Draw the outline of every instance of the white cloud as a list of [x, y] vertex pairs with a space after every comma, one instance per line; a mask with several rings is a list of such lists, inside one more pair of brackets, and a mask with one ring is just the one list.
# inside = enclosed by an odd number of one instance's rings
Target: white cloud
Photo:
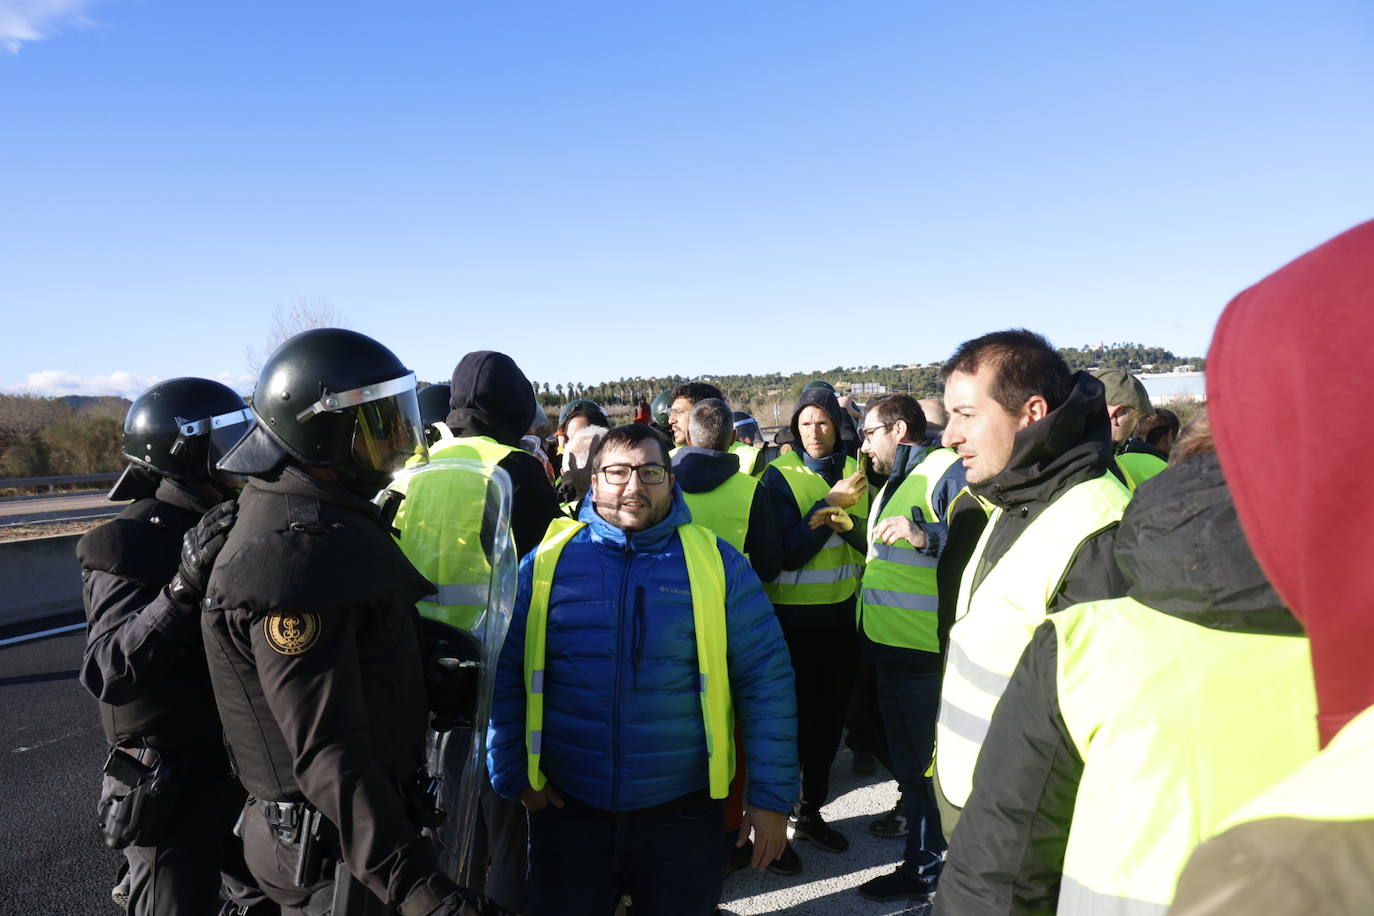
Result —
[[254, 389], [257, 379], [255, 375], [243, 373], [219, 372], [213, 378], [238, 392], [246, 397]]
[[[99, 396], [113, 395], [132, 399], [156, 382], [163, 380], [162, 376], [141, 376], [122, 370], [115, 371], [107, 375], [83, 376], [63, 370], [44, 370], [28, 374], [20, 390], [37, 395], [50, 396], [82, 395]], [[223, 371], [208, 377], [224, 384], [245, 396], [252, 391], [257, 377], [246, 374]]]
[[160, 379], [157, 377], [141, 377], [129, 372], [121, 370], [106, 375], [94, 376], [82, 376], [62, 370], [45, 370], [28, 374], [23, 388], [31, 393], [49, 396], [78, 395], [114, 395], [132, 398]]
[[91, 4], [91, 0], [0, 0], [0, 47], [11, 53], [18, 53], [25, 42], [37, 41], [51, 36], [54, 31], [64, 26], [91, 24], [82, 11]]

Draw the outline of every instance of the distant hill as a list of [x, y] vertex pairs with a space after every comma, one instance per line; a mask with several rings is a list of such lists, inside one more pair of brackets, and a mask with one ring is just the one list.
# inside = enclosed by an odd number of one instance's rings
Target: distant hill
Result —
[[[766, 404], [793, 402], [807, 382], [818, 379], [830, 381], [842, 393], [857, 389], [863, 398], [875, 392], [875, 386], [890, 392], [903, 392], [918, 397], [939, 397], [943, 388], [939, 362], [905, 365], [836, 367], [789, 373], [702, 375], [697, 379], [719, 385], [732, 407], [753, 411]], [[1188, 363], [1202, 371], [1206, 361], [1200, 357], [1179, 357], [1167, 349], [1128, 342], [1065, 348], [1059, 350], [1072, 370], [1095, 368], [1123, 368], [1136, 372], [1166, 372]], [[605, 407], [633, 404], [639, 400], [650, 401], [660, 392], [688, 379], [682, 375], [657, 378], [633, 377], [585, 385], [580, 382], [535, 382], [542, 405], [555, 407], [576, 398], [587, 398]]]

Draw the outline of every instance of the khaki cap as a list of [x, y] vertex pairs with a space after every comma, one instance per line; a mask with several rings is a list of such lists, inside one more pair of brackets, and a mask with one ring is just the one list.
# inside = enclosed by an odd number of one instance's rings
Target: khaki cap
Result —
[[1103, 383], [1106, 389], [1106, 402], [1108, 406], [1126, 406], [1136, 409], [1143, 417], [1152, 416], [1154, 411], [1145, 387], [1139, 380], [1124, 369], [1099, 369], [1090, 373]]

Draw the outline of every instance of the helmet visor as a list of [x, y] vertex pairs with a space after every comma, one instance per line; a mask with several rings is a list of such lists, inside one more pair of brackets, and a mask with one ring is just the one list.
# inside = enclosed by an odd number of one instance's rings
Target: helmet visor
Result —
[[422, 464], [428, 459], [428, 451], [416, 393], [412, 384], [410, 390], [387, 397], [362, 403], [352, 408], [355, 418], [352, 452], [356, 467], [390, 474], [408, 465]]
[[208, 464], [211, 469], [249, 432], [256, 421], [251, 409], [245, 408], [209, 418], [209, 451]]

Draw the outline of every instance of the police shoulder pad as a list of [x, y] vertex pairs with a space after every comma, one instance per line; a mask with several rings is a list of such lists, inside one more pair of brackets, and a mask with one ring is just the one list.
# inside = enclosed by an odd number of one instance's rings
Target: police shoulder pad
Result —
[[281, 617], [282, 646], [300, 646], [291, 634], [307, 629], [306, 617], [323, 618], [360, 607], [383, 605], [401, 600], [414, 603], [434, 589], [408, 562], [390, 538], [377, 526], [376, 532], [353, 530], [346, 525], [272, 530], [235, 543], [233, 535], [216, 565], [210, 588], [212, 602], [220, 607], [243, 609], [265, 618], [269, 627], [273, 617]]
[[137, 517], [118, 517], [84, 535], [77, 544], [76, 554], [82, 568], [107, 572], [148, 588], [159, 588], [171, 580], [176, 573], [180, 558], [182, 531], [154, 524]]

